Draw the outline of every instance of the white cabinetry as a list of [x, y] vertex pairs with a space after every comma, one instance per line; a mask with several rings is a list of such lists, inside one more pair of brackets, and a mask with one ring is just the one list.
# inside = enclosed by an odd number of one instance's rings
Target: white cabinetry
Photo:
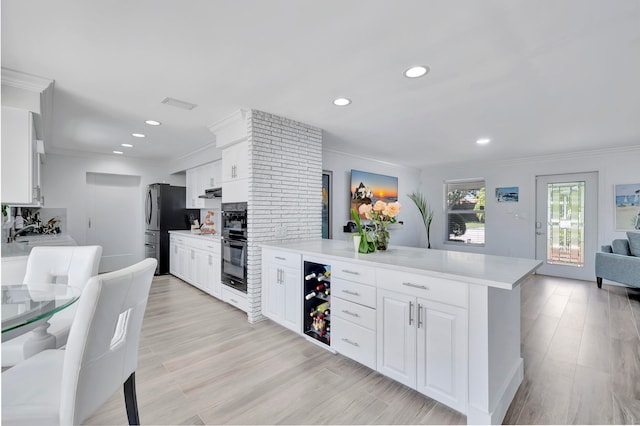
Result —
[[210, 239], [204, 239], [207, 237], [199, 237], [179, 236], [171, 233], [170, 242], [170, 273], [175, 276], [216, 297], [221, 298], [220, 267], [220, 244], [218, 240]]
[[206, 189], [209, 189], [222, 186], [222, 161], [216, 161], [186, 170], [186, 204], [187, 208], [213, 208], [215, 204], [215, 199], [207, 199], [199, 198], [199, 196], [204, 194]]
[[[467, 290], [465, 284], [419, 275], [381, 269], [377, 269], [377, 276], [379, 285], [377, 309], [378, 319], [377, 336], [378, 340], [377, 361], [377, 371], [417, 390], [461, 412], [466, 412], [467, 404]], [[442, 302], [454, 303], [459, 306]]]
[[248, 153], [248, 143], [246, 140], [224, 148], [222, 154], [222, 176], [223, 200], [225, 203], [230, 202], [246, 202], [248, 199], [248, 177], [249, 173], [248, 168], [249, 164]]
[[288, 252], [275, 251], [265, 249], [262, 256], [263, 262], [262, 275], [263, 279], [262, 300], [263, 314], [274, 321], [298, 333], [302, 333], [302, 260], [301, 255]]
[[1, 200], [3, 204], [39, 206], [43, 204], [40, 182], [40, 154], [34, 126], [34, 118], [32, 112], [25, 110], [2, 106], [1, 153], [1, 173], [2, 177]]

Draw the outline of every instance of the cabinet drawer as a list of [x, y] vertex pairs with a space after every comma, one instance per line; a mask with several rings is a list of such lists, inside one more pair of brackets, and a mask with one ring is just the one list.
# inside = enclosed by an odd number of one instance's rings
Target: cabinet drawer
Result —
[[247, 312], [248, 308], [248, 303], [246, 295], [238, 292], [231, 289], [226, 285], [222, 285], [221, 294], [222, 300], [242, 310], [242, 311]]
[[331, 336], [332, 348], [338, 352], [372, 369], [376, 369], [376, 335], [375, 331], [364, 328], [337, 317], [332, 318], [331, 331]]
[[379, 288], [410, 295], [426, 299], [466, 308], [468, 305], [468, 287], [466, 284], [450, 280], [429, 276], [398, 271], [388, 269], [376, 268], [376, 278]]
[[337, 317], [351, 322], [358, 325], [372, 330], [376, 330], [376, 311], [375, 309], [360, 305], [356, 303], [350, 302], [341, 298], [334, 296], [331, 301], [331, 312], [332, 318]]
[[299, 254], [282, 251], [274, 251], [267, 249], [263, 249], [263, 262], [276, 263], [282, 266], [285, 266], [297, 269], [301, 269], [301, 255]]
[[331, 293], [333, 296], [373, 308], [376, 306], [376, 288], [372, 286], [357, 283], [333, 277], [332, 276], [331, 285]]
[[215, 239], [211, 238], [209, 239], [202, 238], [193, 240], [198, 242], [194, 246], [206, 251], [220, 253], [221, 251], [221, 244], [220, 240]]
[[331, 261], [332, 269], [332, 278], [339, 278], [369, 285], [375, 285], [375, 268], [358, 264], [343, 262], [337, 262]]

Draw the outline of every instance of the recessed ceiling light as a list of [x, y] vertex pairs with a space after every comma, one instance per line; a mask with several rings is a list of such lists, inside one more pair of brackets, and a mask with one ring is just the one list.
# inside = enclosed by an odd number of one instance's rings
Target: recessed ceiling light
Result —
[[418, 66], [413, 66], [405, 70], [404, 73], [405, 77], [410, 78], [417, 78], [426, 75], [430, 70], [430, 68], [426, 66], [420, 65]]
[[161, 122], [153, 120], [146, 120], [145, 123], [152, 126], [157, 126], [161, 125]]
[[133, 147], [133, 145], [131, 144], [126, 143], [122, 143], [121, 146], [129, 148]]
[[482, 145], [487, 144], [491, 141], [490, 140], [489, 138], [481, 138], [476, 141], [477, 144], [481, 144]]
[[113, 153], [116, 154], [121, 155], [124, 153], [121, 151], [114, 150]]
[[346, 106], [350, 104], [351, 102], [351, 100], [347, 98], [337, 98], [332, 102], [337, 106]]
[[138, 138], [143, 138], [147, 135], [140, 133], [132, 133], [132, 136]]
[[161, 103], [185, 110], [190, 110], [194, 109], [198, 105], [183, 101], [173, 98], [168, 97], [161, 101]]

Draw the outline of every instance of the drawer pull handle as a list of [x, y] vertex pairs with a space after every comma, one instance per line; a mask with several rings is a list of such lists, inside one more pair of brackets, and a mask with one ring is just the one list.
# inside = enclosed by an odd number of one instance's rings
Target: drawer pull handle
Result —
[[350, 315], [354, 317], [360, 317], [360, 315], [356, 313], [353, 313], [347, 310], [343, 310], [342, 312], [348, 315]]
[[209, 248], [213, 249], [216, 247], [208, 245], [206, 246]]
[[408, 282], [403, 282], [402, 285], [415, 288], [426, 290], [429, 290], [429, 288], [423, 285], [419, 285]]
[[360, 296], [361, 295], [357, 292], [355, 292], [348, 290], [342, 290], [342, 292], [350, 295], [356, 296]]
[[284, 261], [286, 260], [286, 258], [278, 256], [275, 256], [275, 260], [276, 259]]
[[359, 272], [347, 270], [344, 270], [343, 268], [342, 272], [349, 274], [356, 275], [360, 275]]
[[344, 338], [340, 339], [347, 343], [357, 347], [361, 346], [356, 342], [353, 342], [350, 340], [346, 338]]

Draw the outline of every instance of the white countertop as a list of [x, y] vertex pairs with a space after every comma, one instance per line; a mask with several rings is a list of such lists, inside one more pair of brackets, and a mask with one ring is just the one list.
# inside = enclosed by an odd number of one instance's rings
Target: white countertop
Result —
[[1, 257], [27, 256], [33, 247], [38, 246], [73, 246], [77, 245], [76, 241], [69, 235], [55, 234], [49, 235], [34, 235], [18, 236], [14, 242], [10, 243], [2, 242], [1, 249], [2, 252]]
[[193, 233], [189, 230], [170, 230], [169, 233], [183, 236], [188, 237], [199, 238], [197, 239], [211, 240], [220, 241], [221, 238], [219, 234], [197, 234]]
[[355, 253], [352, 241], [319, 239], [302, 241], [286, 242], [272, 242], [262, 243], [261, 247], [269, 247], [299, 253], [310, 256], [315, 256], [345, 261], [354, 261], [360, 263], [369, 263], [373, 266], [380, 265], [408, 272], [419, 273], [462, 282], [506, 289], [512, 289], [520, 284], [524, 279], [538, 268], [543, 263], [537, 260], [508, 257], [453, 251], [397, 246], [391, 245], [387, 251], [365, 254]]

